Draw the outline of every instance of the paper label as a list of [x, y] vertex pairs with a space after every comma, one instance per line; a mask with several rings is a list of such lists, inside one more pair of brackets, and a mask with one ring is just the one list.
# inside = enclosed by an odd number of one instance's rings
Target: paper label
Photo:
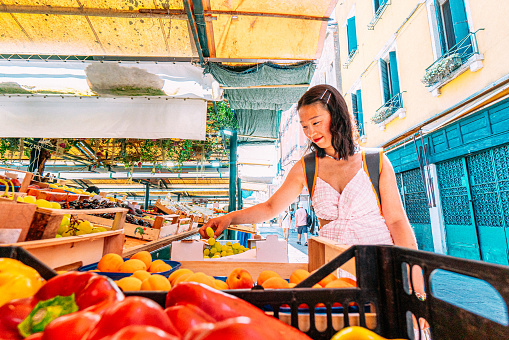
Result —
[[6, 244], [15, 243], [17, 242], [22, 231], [22, 229], [0, 229], [0, 244]]

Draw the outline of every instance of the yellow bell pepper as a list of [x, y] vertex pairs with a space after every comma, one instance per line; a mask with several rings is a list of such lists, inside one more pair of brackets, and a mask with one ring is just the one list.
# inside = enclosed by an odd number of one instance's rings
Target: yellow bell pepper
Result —
[[24, 298], [33, 296], [45, 282], [36, 270], [28, 266], [17, 260], [9, 258], [0, 258], [0, 306], [14, 299]]
[[[330, 340], [387, 340], [387, 339], [363, 327], [355, 326], [351, 326], [353, 327], [348, 327], [344, 328], [334, 335]], [[396, 340], [404, 340], [402, 339], [393, 339]]]

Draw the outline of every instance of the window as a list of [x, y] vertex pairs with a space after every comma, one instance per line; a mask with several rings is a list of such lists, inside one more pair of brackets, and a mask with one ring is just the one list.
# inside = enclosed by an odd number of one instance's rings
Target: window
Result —
[[357, 124], [358, 129], [360, 137], [365, 135], [364, 126], [363, 114], [362, 103], [362, 98], [361, 91], [360, 89], [353, 93], [351, 94], [352, 102], [352, 107], [353, 115], [357, 123]]
[[464, 39], [469, 36], [470, 32], [464, 0], [433, 0], [436, 17], [436, 22], [438, 33], [438, 39], [440, 46], [440, 56], [454, 48], [461, 54], [464, 55], [471, 54], [472, 50], [472, 43], [470, 39]]
[[355, 20], [355, 15], [347, 20], [347, 26], [348, 46], [348, 57], [350, 60], [354, 54], [357, 50], [357, 38]]
[[377, 16], [379, 15], [378, 11], [384, 7], [387, 4], [388, 0], [374, 0], [374, 6], [375, 16]]
[[391, 0], [373, 0], [374, 1], [373, 3], [374, 15], [371, 21], [368, 25], [368, 30], [373, 30], [375, 25], [380, 19], [380, 18], [387, 7], [391, 2]]
[[[401, 91], [400, 89], [397, 62], [396, 51], [391, 51], [385, 59], [380, 59], [381, 78], [383, 94], [383, 100], [385, 104], [394, 99], [394, 97], [399, 95]], [[398, 98], [398, 104], [400, 101]], [[402, 105], [397, 106], [401, 107]]]

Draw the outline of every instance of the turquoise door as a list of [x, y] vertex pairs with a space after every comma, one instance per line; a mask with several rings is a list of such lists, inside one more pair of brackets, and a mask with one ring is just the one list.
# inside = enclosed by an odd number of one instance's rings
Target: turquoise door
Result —
[[493, 263], [508, 265], [508, 247], [507, 236], [509, 232], [508, 228], [509, 202], [509, 146], [495, 148], [466, 158], [467, 165], [472, 198], [473, 208], [478, 234], [482, 260]]
[[460, 158], [438, 163], [437, 164], [437, 174], [444, 222], [445, 226], [447, 249], [448, 255], [470, 259], [480, 260], [481, 258], [477, 233], [473, 211], [465, 158]]
[[420, 169], [415, 169], [397, 174], [397, 182], [403, 204], [412, 227], [414, 231], [419, 249], [429, 251], [434, 251], [430, 217], [428, 205], [421, 174]]

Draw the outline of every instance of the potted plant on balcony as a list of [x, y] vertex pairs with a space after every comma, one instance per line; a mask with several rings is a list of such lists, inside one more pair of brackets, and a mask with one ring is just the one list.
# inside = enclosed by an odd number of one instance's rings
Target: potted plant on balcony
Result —
[[454, 53], [450, 55], [437, 62], [427, 69], [421, 81], [427, 87], [431, 86], [447, 78], [457, 69], [462, 65], [462, 61], [461, 57], [458, 53]]
[[377, 112], [371, 117], [371, 121], [376, 124], [378, 124], [382, 122], [391, 115], [394, 111], [392, 110], [392, 106], [384, 106], [377, 110]]

